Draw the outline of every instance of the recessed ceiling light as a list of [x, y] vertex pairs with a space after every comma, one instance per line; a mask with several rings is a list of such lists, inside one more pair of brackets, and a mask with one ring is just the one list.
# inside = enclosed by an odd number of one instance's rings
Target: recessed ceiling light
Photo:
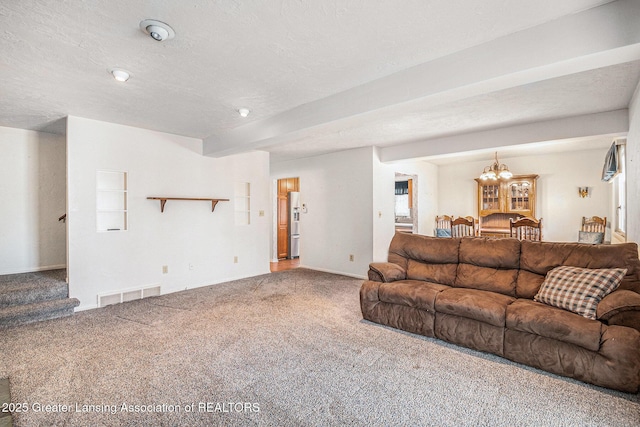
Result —
[[175, 33], [173, 29], [167, 24], [163, 22], [151, 19], [147, 19], [140, 22], [140, 27], [143, 32], [147, 34], [152, 38], [157, 41], [162, 41], [169, 40], [175, 37]]
[[131, 75], [128, 71], [121, 69], [115, 68], [110, 70], [110, 73], [113, 75], [114, 79], [120, 82], [125, 82], [129, 79]]
[[247, 117], [249, 115], [250, 111], [248, 108], [240, 108], [237, 110], [241, 117]]

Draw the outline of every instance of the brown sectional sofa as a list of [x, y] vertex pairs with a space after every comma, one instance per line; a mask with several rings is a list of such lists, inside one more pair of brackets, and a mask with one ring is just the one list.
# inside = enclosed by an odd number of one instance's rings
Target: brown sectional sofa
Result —
[[[479, 237], [443, 238], [397, 233], [391, 243], [387, 263], [372, 263], [360, 291], [361, 310], [366, 320], [498, 355], [514, 361], [604, 387], [636, 393], [640, 386], [640, 264], [637, 245], [633, 243], [617, 245], [593, 245], [574, 243], [536, 242]], [[603, 268], [626, 268], [627, 272], [618, 289], [603, 298], [597, 306], [597, 320], [592, 320], [572, 312], [537, 302], [533, 299], [549, 271], [561, 265], [598, 269]]]

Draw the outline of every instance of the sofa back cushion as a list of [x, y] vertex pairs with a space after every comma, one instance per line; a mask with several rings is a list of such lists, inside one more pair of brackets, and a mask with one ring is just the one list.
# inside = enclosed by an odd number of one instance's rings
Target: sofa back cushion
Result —
[[512, 296], [516, 296], [516, 286], [520, 261], [520, 241], [516, 239], [506, 238], [499, 239], [482, 237], [467, 237], [461, 239], [459, 255], [459, 262], [456, 280], [453, 286], [486, 290]]
[[638, 276], [640, 272], [640, 262], [638, 258], [638, 248], [636, 243], [629, 243], [610, 245], [597, 245], [555, 242], [543, 242], [523, 241], [521, 245], [520, 270], [516, 288], [516, 296], [524, 298], [533, 298], [537, 293], [545, 277], [550, 270], [561, 265], [593, 269], [610, 268], [627, 268], [627, 273], [621, 284], [619, 289], [628, 289], [640, 293], [640, 288], [638, 282]]
[[400, 233], [396, 233], [390, 245], [388, 261], [402, 266], [407, 272], [407, 279], [421, 280], [448, 285], [454, 284], [458, 262], [458, 254], [460, 239], [456, 238], [437, 238], [428, 236]]

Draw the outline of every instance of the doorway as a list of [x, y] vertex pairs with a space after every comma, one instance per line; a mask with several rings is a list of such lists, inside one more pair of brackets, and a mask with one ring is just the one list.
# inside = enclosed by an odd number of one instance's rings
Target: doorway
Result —
[[410, 175], [399, 173], [395, 173], [395, 231], [405, 233], [418, 233], [418, 207], [417, 186], [418, 184], [416, 175]]
[[300, 178], [296, 177], [292, 178], [282, 178], [277, 181], [277, 200], [276, 225], [277, 247], [276, 254], [278, 261], [287, 259], [291, 257], [292, 250], [289, 233], [289, 225], [292, 219], [289, 210], [289, 192], [300, 192]]

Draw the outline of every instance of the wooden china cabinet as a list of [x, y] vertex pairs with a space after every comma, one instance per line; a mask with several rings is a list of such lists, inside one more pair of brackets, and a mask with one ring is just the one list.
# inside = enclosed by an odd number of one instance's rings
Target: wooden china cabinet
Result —
[[535, 218], [536, 200], [536, 182], [539, 175], [519, 175], [507, 179], [489, 180], [475, 179], [478, 184], [478, 207], [479, 231], [481, 236], [508, 237], [510, 232], [509, 221], [512, 218], [516, 219], [523, 216]]

